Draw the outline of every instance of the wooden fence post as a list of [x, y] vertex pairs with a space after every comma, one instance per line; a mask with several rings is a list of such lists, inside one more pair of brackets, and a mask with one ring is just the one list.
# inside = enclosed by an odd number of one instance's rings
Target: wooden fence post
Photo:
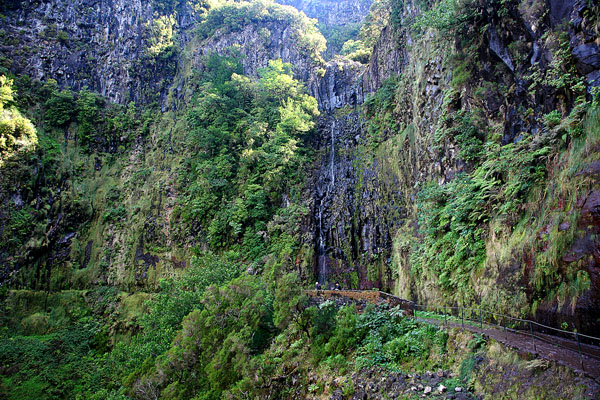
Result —
[[531, 336], [534, 349], [535, 352], [537, 352], [535, 342], [535, 338], [533, 332], [532, 326], [532, 322], [530, 321], [529, 320], [530, 334]]
[[576, 340], [577, 340], [578, 350], [579, 355], [580, 363], [582, 370], [583, 371], [585, 372], [584, 367], [582, 355], [581, 348], [580, 340], [579, 336], [577, 332], [575, 332]]

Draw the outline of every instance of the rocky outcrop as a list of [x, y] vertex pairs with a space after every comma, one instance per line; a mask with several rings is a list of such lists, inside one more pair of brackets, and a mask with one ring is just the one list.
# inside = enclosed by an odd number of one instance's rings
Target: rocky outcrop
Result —
[[393, 26], [388, 26], [383, 29], [380, 38], [375, 47], [364, 76], [364, 82], [363, 84], [365, 93], [371, 93], [377, 90], [383, 83], [387, 79], [400, 73], [403, 67], [407, 63], [406, 47], [398, 45], [399, 33]]
[[327, 63], [324, 69], [320, 69], [315, 76], [311, 77], [307, 85], [310, 93], [317, 100], [320, 110], [331, 113], [338, 109], [345, 107], [355, 107], [361, 105], [364, 101], [364, 92], [362, 84], [362, 77], [364, 70], [364, 66], [359, 63], [343, 59], [339, 59]]
[[385, 369], [375, 368], [371, 369], [363, 369], [355, 373], [348, 379], [354, 390], [351, 396], [344, 395], [344, 388], [347, 393], [348, 383], [342, 382], [339, 378], [330, 383], [332, 393], [327, 399], [332, 400], [342, 400], [348, 398], [352, 400], [367, 399], [382, 400], [387, 398], [418, 397], [440, 399], [470, 400], [476, 398], [473, 394], [459, 386], [449, 391], [443, 384], [450, 378], [457, 376], [449, 371], [439, 370], [435, 372], [428, 371], [421, 374], [391, 373]]
[[192, 54], [192, 65], [202, 71], [204, 58], [212, 53], [235, 56], [239, 55], [245, 75], [256, 77], [260, 69], [266, 67], [269, 60], [281, 59], [284, 63], [291, 63], [296, 78], [307, 82], [314, 74], [316, 69], [322, 65], [322, 61], [314, 58], [300, 47], [297, 40], [297, 32], [284, 22], [273, 21], [275, 22], [261, 22], [245, 25], [241, 31], [222, 33], [216, 33], [206, 40], [193, 46], [194, 50]]
[[600, 29], [600, 22], [598, 18], [600, 10], [600, 5], [578, 0], [572, 6], [570, 16], [570, 21], [572, 22], [571, 41], [572, 53], [577, 61], [577, 68], [580, 73], [585, 75], [590, 86], [600, 86], [600, 51], [598, 41], [598, 36]]

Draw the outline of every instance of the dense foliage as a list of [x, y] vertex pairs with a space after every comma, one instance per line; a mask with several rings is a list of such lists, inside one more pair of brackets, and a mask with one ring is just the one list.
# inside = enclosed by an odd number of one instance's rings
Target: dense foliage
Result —
[[[318, 365], [327, 370], [342, 373], [355, 368], [382, 367], [393, 371], [410, 366], [420, 369], [446, 366], [448, 334], [430, 325], [422, 325], [398, 311], [371, 307], [360, 315], [353, 306], [338, 311], [330, 301], [307, 309], [298, 287], [297, 277], [291, 274], [280, 280], [274, 293], [260, 276], [242, 276], [220, 287], [210, 287], [200, 301], [201, 306], [184, 318], [181, 329], [166, 352], [154, 361], [148, 360], [124, 381], [130, 392], [137, 399], [158, 396], [162, 398], [191, 398], [208, 399], [249, 397], [260, 398], [268, 391], [277, 397], [283, 397], [297, 389], [284, 383], [275, 384], [271, 377], [280, 376], [291, 369], [305, 370]], [[301, 391], [306, 394], [315, 388], [306, 387]], [[288, 317], [284, 318], [278, 310], [285, 310]]]
[[3, 398], [18, 399], [52, 399], [86, 397], [103, 389], [106, 383], [101, 365], [102, 354], [105, 349], [100, 324], [88, 317], [86, 320], [49, 334], [41, 336], [21, 336], [9, 337], [4, 331], [0, 337], [0, 364], [4, 366], [15, 365], [16, 369], [8, 373], [4, 373], [0, 382], [0, 394]]
[[278, 211], [284, 194], [292, 203], [298, 200], [300, 193], [292, 191], [302, 182], [301, 174], [308, 159], [303, 142], [314, 125], [314, 119], [318, 114], [316, 100], [306, 94], [301, 84], [291, 76], [291, 65], [272, 60], [266, 69], [262, 70], [258, 81], [239, 75], [241, 68], [238, 59], [211, 55], [207, 63], [207, 72], [200, 93], [187, 115], [190, 132], [188, 144], [196, 156], [187, 160], [184, 171], [180, 174], [180, 185], [185, 194], [177, 211], [185, 222], [196, 221], [200, 223], [210, 246], [215, 249], [238, 248], [251, 260], [265, 255], [270, 242], [266, 239], [278, 234], [269, 222], [277, 212], [281, 218], [295, 218], [294, 214], [303, 212], [296, 206]]
[[372, 52], [384, 28], [389, 25], [389, 29], [398, 27], [403, 10], [403, 5], [401, 0], [375, 0], [370, 7], [369, 13], [364, 22], [360, 27], [358, 33], [355, 37], [347, 39], [343, 44], [339, 53], [355, 61], [363, 63], [368, 63]]

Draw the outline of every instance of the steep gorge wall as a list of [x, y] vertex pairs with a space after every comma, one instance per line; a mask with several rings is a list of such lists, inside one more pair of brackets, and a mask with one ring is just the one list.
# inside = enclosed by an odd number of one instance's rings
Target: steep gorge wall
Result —
[[[281, 7], [266, 10], [264, 2], [252, 11], [260, 15], [237, 30], [225, 24], [206, 34], [178, 32], [180, 50], [174, 49], [175, 63], [165, 72], [145, 56], [151, 43], [145, 41], [145, 23], [132, 17], [133, 27], [120, 20], [136, 4], [93, 3], [96, 14], [77, 3], [66, 3], [57, 8], [46, 7], [36, 2], [35, 6], [11, 9], [6, 16], [12, 22], [29, 15], [34, 22], [48, 19], [40, 29], [47, 30], [47, 25], [54, 23], [59, 31], [71, 29], [61, 18], [78, 21], [87, 16], [95, 18], [88, 28], [104, 32], [112, 31], [120, 21], [124, 24], [122, 35], [135, 35], [137, 42], [122, 40], [109, 52], [109, 43], [100, 42], [94, 51], [80, 50], [91, 59], [106, 50], [108, 61], [87, 66], [71, 62], [71, 50], [57, 40], [39, 41], [40, 50], [26, 55], [35, 58], [54, 51], [49, 64], [28, 63], [25, 59], [15, 58], [14, 71], [44, 80], [55, 76], [59, 83], [78, 89], [88, 84], [114, 101], [123, 101], [122, 92], [138, 93], [142, 108], [157, 98], [143, 98], [146, 89], [156, 81], [161, 85], [160, 103], [163, 112], [150, 108], [153, 115], [146, 121], [135, 121], [133, 130], [124, 140], [122, 132], [111, 147], [94, 144], [84, 149], [78, 137], [78, 126], [74, 123], [56, 130], [44, 123], [44, 115], [38, 115], [40, 133], [62, 158], [54, 163], [53, 168], [43, 168], [46, 149], [11, 161], [11, 167], [4, 167], [1, 200], [7, 212], [0, 213], [0, 230], [5, 231], [18, 215], [31, 212], [29, 238], [17, 249], [3, 245], [0, 257], [3, 261], [2, 281], [9, 280], [14, 288], [44, 289], [52, 291], [87, 288], [98, 285], [113, 285], [130, 292], [155, 290], [161, 278], [181, 273], [190, 263], [191, 247], [206, 248], [206, 237], [198, 224], [183, 224], [172, 217], [179, 200], [179, 182], [186, 160], [193, 157], [186, 146], [189, 133], [185, 115], [206, 71], [206, 62], [212, 53], [240, 58], [245, 75], [256, 78], [260, 69], [266, 67], [269, 60], [281, 59], [292, 64], [296, 77], [307, 80], [324, 64], [312, 48], [320, 46], [321, 35], [313, 35], [317, 43], [300, 41], [312, 26], [299, 33], [299, 25], [307, 21], [292, 11], [282, 12]], [[147, 62], [150, 68], [156, 66], [149, 79], [135, 81], [143, 90], [132, 88], [130, 72], [145, 73], [139, 66]], [[68, 34], [89, 40], [88, 31], [76, 25]], [[88, 68], [98, 81], [77, 80]], [[2, 49], [8, 54], [18, 52], [18, 46], [14, 43]], [[186, 28], [193, 27], [181, 12], [176, 14]], [[130, 69], [111, 71], [116, 64], [130, 65]], [[156, 15], [142, 7], [148, 18]], [[38, 40], [23, 33], [25, 39]], [[56, 71], [71, 71], [63, 75]]]
[[[410, 2], [405, 2], [400, 21], [385, 28], [364, 73], [358, 74], [354, 81], [360, 83], [360, 100], [379, 89], [379, 100], [368, 100], [360, 112], [339, 107], [320, 128], [321, 144], [334, 150], [325, 150], [316, 178], [315, 210], [316, 254], [323, 251], [327, 257], [315, 258], [315, 274], [352, 287], [382, 287], [406, 298], [438, 304], [477, 303], [508, 312], [533, 313], [546, 322], [565, 321], [590, 333], [597, 322], [600, 295], [595, 251], [593, 214], [597, 182], [592, 178], [594, 166], [585, 164], [597, 159], [597, 150], [589, 150], [595, 139], [594, 121], [584, 124], [589, 146], [580, 150], [576, 141], [566, 143], [559, 128], [548, 128], [546, 115], [556, 111], [568, 123], [581, 123], [583, 117], [575, 106], [575, 92], [590, 97], [591, 88], [598, 85], [598, 31], [595, 10], [584, 2], [523, 2], [505, 6], [487, 2], [472, 2], [476, 10], [458, 31], [430, 30], [419, 36], [408, 25], [420, 11]], [[478, 268], [465, 272], [465, 264], [448, 273], [461, 284], [439, 283], [445, 267], [431, 263], [415, 269], [415, 251], [425, 251], [420, 232], [418, 198], [430, 181], [442, 186], [473, 172], [478, 162], [470, 159], [455, 127], [457, 115], [469, 115], [476, 131], [485, 132], [482, 140], [516, 147], [525, 138], [534, 138], [529, 153], [547, 145], [556, 150], [552, 158], [537, 165], [549, 174], [529, 193], [543, 193], [545, 200], [527, 198], [512, 217], [493, 214], [481, 235], [484, 259]], [[555, 169], [576, 168], [571, 183], [561, 182]], [[575, 200], [566, 199], [556, 185], [576, 185]], [[580, 218], [561, 225], [560, 212]], [[556, 243], [569, 243], [559, 248], [545, 241], [549, 235]], [[572, 165], [579, 150], [583, 165]], [[319, 245], [319, 231], [325, 231], [325, 244]], [[320, 205], [323, 198], [329, 199], [324, 212]], [[328, 273], [318, 273], [324, 261]], [[547, 262], [555, 272], [545, 272]], [[567, 210], [577, 203], [576, 213]]]
[[301, 11], [311, 18], [317, 18], [320, 23], [327, 25], [341, 26], [353, 23], [361, 23], [369, 11], [372, 0], [347, 0], [337, 1], [327, 0], [323, 1], [307, 0], [278, 0], [279, 3], [292, 6]]

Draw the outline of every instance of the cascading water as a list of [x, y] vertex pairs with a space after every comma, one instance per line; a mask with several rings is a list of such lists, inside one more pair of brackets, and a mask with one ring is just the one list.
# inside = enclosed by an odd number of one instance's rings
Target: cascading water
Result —
[[335, 122], [333, 122], [331, 126], [331, 134], [330, 139], [331, 141], [329, 163], [329, 170], [330, 174], [324, 194], [320, 200], [319, 206], [317, 214], [319, 234], [318, 239], [319, 244], [318, 255], [318, 281], [325, 289], [327, 284], [328, 275], [325, 234], [323, 227], [323, 214], [325, 206], [331, 193], [333, 193], [335, 185]]

